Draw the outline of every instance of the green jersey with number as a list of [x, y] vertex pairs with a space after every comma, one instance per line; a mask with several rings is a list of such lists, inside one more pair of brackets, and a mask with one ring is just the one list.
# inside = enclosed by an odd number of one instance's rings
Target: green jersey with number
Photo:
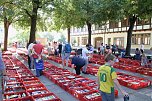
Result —
[[114, 81], [113, 80], [117, 78], [117, 75], [114, 69], [115, 68], [110, 67], [112, 66], [106, 65], [102, 65], [104, 66], [100, 66], [98, 71], [97, 74], [98, 77], [100, 82], [100, 90], [106, 93], [109, 93], [114, 92]]

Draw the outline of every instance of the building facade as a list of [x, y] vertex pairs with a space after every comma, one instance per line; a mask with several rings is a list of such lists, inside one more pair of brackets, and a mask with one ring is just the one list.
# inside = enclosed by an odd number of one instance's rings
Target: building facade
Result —
[[[102, 43], [110, 45], [115, 44], [122, 48], [126, 48], [127, 42], [127, 32], [129, 28], [129, 20], [127, 19], [125, 19], [119, 22], [106, 22], [108, 23], [104, 26], [94, 25], [92, 27], [92, 32], [91, 41], [92, 45], [96, 48], [100, 46], [101, 42]], [[136, 19], [138, 20], [135, 23], [135, 24], [132, 35], [132, 40], [131, 38], [132, 43], [131, 47], [132, 49], [139, 48], [140, 48], [141, 44], [144, 44], [144, 48], [146, 49], [150, 49], [152, 46], [152, 18], [145, 20]], [[75, 40], [78, 46], [82, 46], [87, 44], [88, 39], [88, 35], [87, 26], [82, 27], [84, 28], [72, 28], [71, 31], [71, 41], [72, 43], [74, 39]]]

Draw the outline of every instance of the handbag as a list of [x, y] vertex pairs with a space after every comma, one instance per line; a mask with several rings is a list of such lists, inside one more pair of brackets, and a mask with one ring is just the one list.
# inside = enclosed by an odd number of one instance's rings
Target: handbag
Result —
[[44, 63], [42, 59], [40, 60], [36, 59], [35, 64], [35, 68], [38, 69], [44, 69]]

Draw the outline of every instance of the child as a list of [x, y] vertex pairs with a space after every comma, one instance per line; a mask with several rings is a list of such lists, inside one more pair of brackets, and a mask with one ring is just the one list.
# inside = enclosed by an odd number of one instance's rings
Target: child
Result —
[[102, 101], [114, 101], [114, 84], [116, 84], [116, 85], [124, 96], [127, 95], [128, 95], [121, 87], [117, 79], [117, 75], [113, 67], [112, 67], [116, 60], [115, 56], [110, 53], [111, 54], [108, 54], [105, 56], [105, 60], [106, 62], [103, 66], [99, 67], [99, 69], [97, 73], [98, 80], [98, 84], [100, 92], [102, 99]]

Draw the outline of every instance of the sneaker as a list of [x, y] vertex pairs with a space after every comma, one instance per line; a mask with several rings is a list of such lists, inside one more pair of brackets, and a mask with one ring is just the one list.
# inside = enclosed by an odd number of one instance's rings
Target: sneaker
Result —
[[32, 69], [30, 70], [35, 71], [37, 69]]

